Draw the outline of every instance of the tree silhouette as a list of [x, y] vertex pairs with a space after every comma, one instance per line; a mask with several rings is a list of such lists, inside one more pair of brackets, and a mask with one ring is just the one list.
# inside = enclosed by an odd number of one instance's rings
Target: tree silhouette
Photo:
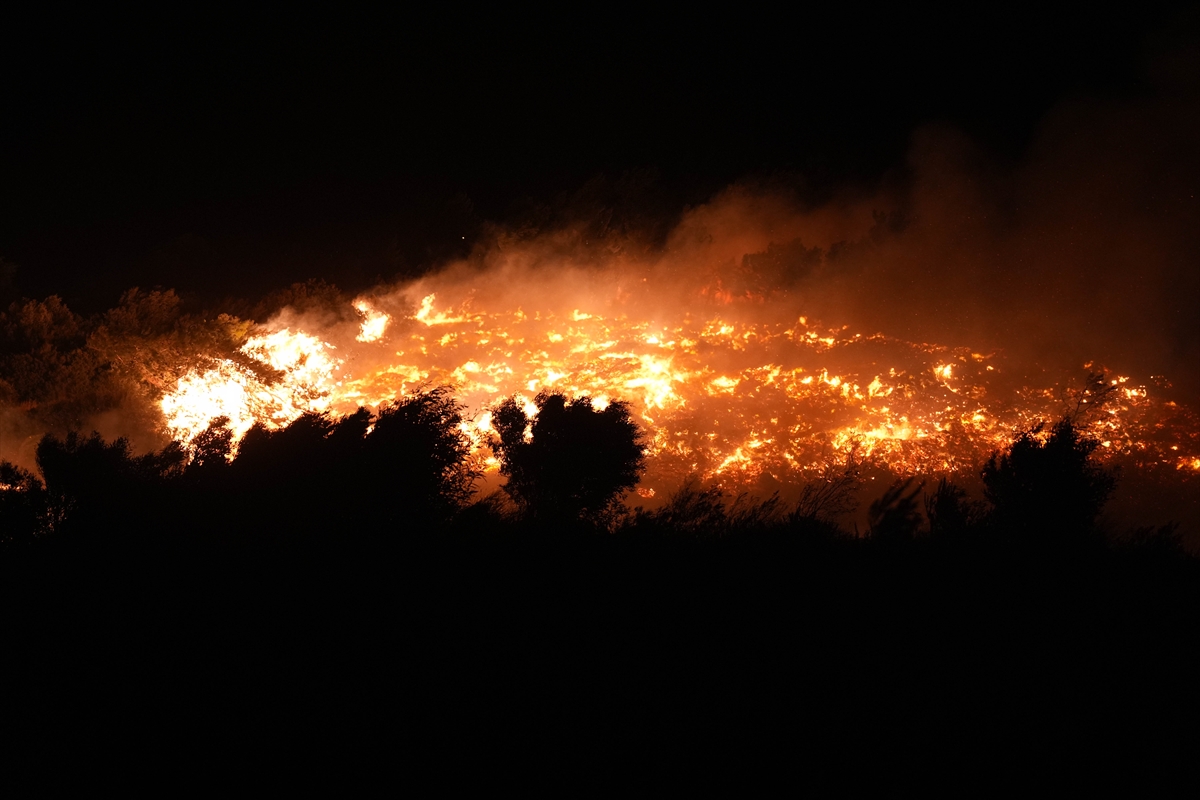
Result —
[[1093, 463], [1090, 457], [1098, 445], [1096, 441], [1081, 435], [1068, 417], [1053, 425], [1048, 436], [1042, 437], [1042, 425], [1019, 436], [1007, 453], [993, 455], [982, 471], [986, 499], [993, 505], [992, 521], [1002, 529], [1017, 534], [1038, 530], [1055, 532], [1061, 536], [1072, 537], [1093, 533], [1097, 517], [1115, 486], [1115, 475]]
[[126, 439], [122, 438], [107, 442], [96, 432], [85, 438], [72, 430], [61, 440], [50, 435], [44, 436], [37, 448], [37, 465], [44, 479], [49, 513], [53, 526], [60, 532], [127, 532], [151, 524], [156, 518], [155, 502], [164, 498], [166, 481], [181, 474], [186, 457], [184, 450], [174, 443], [160, 451], [134, 457]]
[[364, 446], [361, 475], [373, 495], [371, 502], [383, 504], [382, 513], [393, 523], [413, 518], [443, 521], [469, 501], [482, 470], [471, 452], [471, 442], [462, 429], [463, 409], [448, 387], [437, 387], [427, 391], [409, 395], [381, 408], [374, 419], [373, 426], [367, 436], [364, 417], [351, 424], [363, 426]]
[[[337, 495], [327, 477], [336, 467], [327, 456], [326, 439], [335, 425], [326, 415], [308, 412], [284, 428], [272, 431], [258, 424], [248, 430], [240, 443], [237, 458], [230, 466], [228, 489], [235, 501], [232, 509], [235, 522], [253, 532], [279, 535], [285, 539], [318, 532], [329, 524], [327, 517], [337, 503]], [[212, 478], [218, 480], [219, 468], [211, 471]]]
[[0, 462], [0, 544], [28, 543], [36, 536], [47, 531], [48, 527], [46, 495], [42, 482], [32, 473], [8, 462]]
[[188, 452], [190, 457], [189, 470], [203, 470], [223, 467], [231, 460], [233, 453], [233, 434], [229, 427], [230, 419], [224, 415], [213, 419], [207, 429], [196, 436], [189, 445]]
[[538, 410], [532, 421], [515, 398], [506, 399], [494, 412], [492, 421], [497, 433], [491, 444], [501, 463], [501, 472], [508, 480], [504, 489], [527, 516], [545, 521], [560, 522], [582, 519], [604, 521], [627, 491], [636, 485], [644, 468], [645, 459], [641, 434], [625, 402], [615, 401], [598, 411], [587, 396], [569, 400], [561, 393], [542, 393], [533, 400]]
[[[226, 490], [237, 496], [238, 517], [250, 526], [288, 534], [307, 533], [324, 536], [339, 533], [390, 534], [398, 528], [444, 524], [470, 497], [481, 471], [471, 453], [471, 443], [462, 429], [462, 407], [447, 388], [442, 387], [396, 399], [373, 415], [366, 408], [336, 420], [324, 414], [308, 413], [281, 429], [272, 431], [258, 425], [250, 429], [240, 443], [238, 455], [230, 466]], [[210, 471], [216, 481], [221, 480], [222, 439], [216, 434], [207, 434], [211, 440], [205, 443], [205, 463], [192, 465], [194, 471]]]

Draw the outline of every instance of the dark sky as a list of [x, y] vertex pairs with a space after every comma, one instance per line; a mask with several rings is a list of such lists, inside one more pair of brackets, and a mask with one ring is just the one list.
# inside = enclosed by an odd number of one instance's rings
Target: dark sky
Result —
[[299, 15], [251, 17], [177, 12], [161, 17], [43, 12], [38, 18], [4, 18], [0, 102], [0, 257], [18, 265], [17, 288], [28, 297], [58, 293], [82, 311], [104, 308], [130, 285], [175, 287], [202, 303], [228, 295], [253, 296], [312, 276], [353, 288], [418, 270], [465, 248], [481, 219], [504, 221], [530, 199], [545, 203], [601, 174], [615, 177], [637, 169], [657, 175], [656, 196], [664, 209], [701, 201], [729, 182], [747, 176], [802, 175], [814, 194], [852, 182], [871, 182], [903, 163], [914, 129], [932, 122], [950, 123], [978, 142], [1000, 163], [1020, 159], [1047, 111], [1069, 97], [1135, 95], [1142, 90], [1146, 60], [1191, 22], [1174, 7], [1140, 3], [1111, 14], [1032, 11], [949, 16], [897, 6], [887, 12], [791, 10], [787, 15], [617, 12], [601, 6], [567, 15]]

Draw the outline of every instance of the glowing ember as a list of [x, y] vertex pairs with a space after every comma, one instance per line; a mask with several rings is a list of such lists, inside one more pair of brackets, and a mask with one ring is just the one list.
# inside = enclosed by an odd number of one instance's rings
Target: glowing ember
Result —
[[[515, 394], [533, 415], [532, 397], [543, 389], [593, 397], [600, 408], [615, 397], [630, 401], [646, 430], [650, 463], [642, 497], [670, 489], [687, 477], [777, 487], [852, 451], [900, 474], [941, 474], [974, 469], [995, 450], [1007, 447], [1016, 433], [1061, 416], [1070, 404], [1066, 391], [1051, 376], [1034, 388], [1011, 378], [1003, 356], [819, 328], [803, 316], [788, 324], [684, 315], [657, 323], [575, 307], [564, 313], [474, 310], [470, 304], [438, 309], [435, 294], [426, 294], [410, 317], [393, 319], [361, 299], [355, 305], [363, 320], [345, 361], [332, 355], [333, 346], [306, 333], [284, 329], [247, 340], [242, 352], [282, 374], [272, 383], [231, 361], [185, 375], [161, 403], [172, 437], [187, 443], [215, 417], [228, 416], [236, 440], [257, 420], [272, 428], [286, 425], [306, 411], [350, 412], [429, 385], [450, 384], [476, 417], [463, 428], [484, 456], [490, 427], [490, 405]], [[1139, 461], [1200, 472], [1200, 429], [1192, 413], [1121, 377], [1111, 382], [1113, 395], [1094, 413], [1080, 418], [1102, 442], [1101, 457], [1131, 456]]]

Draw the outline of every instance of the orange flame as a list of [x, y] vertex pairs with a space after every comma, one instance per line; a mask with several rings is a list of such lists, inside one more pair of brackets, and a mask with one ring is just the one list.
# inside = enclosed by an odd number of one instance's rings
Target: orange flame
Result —
[[[748, 322], [714, 316], [695, 321], [687, 315], [663, 325], [575, 306], [563, 313], [437, 308], [435, 293], [428, 293], [410, 317], [394, 320], [361, 298], [354, 305], [364, 319], [343, 360], [329, 342], [286, 328], [247, 340], [241, 352], [282, 374], [274, 383], [229, 360], [185, 375], [161, 403], [169, 434], [186, 444], [217, 416], [227, 416], [236, 440], [256, 421], [277, 429], [309, 410], [348, 413], [363, 405], [372, 407], [426, 384], [451, 384], [475, 416], [463, 429], [485, 459], [491, 404], [515, 394], [536, 414], [529, 397], [544, 389], [591, 397], [600, 406], [617, 397], [630, 401], [646, 430], [651, 468], [643, 487], [648, 493], [691, 475], [714, 480], [789, 482], [802, 473], [820, 468], [832, 454], [855, 452], [902, 474], [936, 474], [974, 468], [992, 452], [1007, 447], [1016, 433], [1063, 414], [1063, 392], [1058, 386], [1028, 387], [1010, 381], [1001, 355], [818, 328], [803, 316], [790, 323]], [[1200, 438], [1189, 412], [1155, 397], [1150, 389], [1117, 377], [1118, 396], [1090, 424], [1106, 458], [1120, 454], [1200, 472]]]

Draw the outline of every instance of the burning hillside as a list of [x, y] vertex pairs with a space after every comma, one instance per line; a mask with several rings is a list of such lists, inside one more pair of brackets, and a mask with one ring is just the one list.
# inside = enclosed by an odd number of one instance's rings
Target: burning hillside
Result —
[[242, 352], [277, 371], [277, 380], [265, 379], [231, 360], [188, 372], [160, 401], [168, 431], [185, 444], [218, 417], [227, 417], [236, 438], [257, 421], [269, 427], [283, 427], [306, 411], [345, 414], [430, 385], [451, 385], [473, 416], [465, 429], [494, 468], [487, 446], [492, 406], [507, 396], [530, 399], [543, 390], [590, 396], [599, 404], [618, 398], [629, 401], [648, 434], [649, 471], [639, 491], [644, 498], [673, 489], [689, 476], [734, 487], [781, 488], [853, 453], [899, 474], [946, 474], [971, 470], [1038, 422], [1076, 413], [1100, 443], [1104, 458], [1200, 473], [1200, 428], [1192, 412], [1163, 397], [1166, 384], [1115, 376], [1088, 384], [1083, 375], [1027, 374], [998, 353], [904, 341], [880, 334], [824, 327], [802, 316], [786, 321], [767, 321], [779, 314], [768, 298], [698, 297], [676, 314], [638, 315], [658, 293], [648, 281], [637, 291], [615, 285], [608, 296], [569, 307], [495, 306], [480, 292], [444, 303], [435, 291], [409, 299], [403, 291], [378, 300], [358, 299], [359, 327], [333, 327], [320, 339], [283, 318], [243, 344]]
[[[643, 497], [664, 497], [689, 478], [755, 493], [787, 492], [833, 464], [859, 459], [897, 475], [969, 475], [1021, 433], [1069, 414], [1098, 443], [1103, 460], [1188, 482], [1200, 472], [1200, 431], [1191, 386], [1171, 387], [1189, 351], [1172, 332], [1173, 317], [1161, 315], [1149, 282], [1113, 267], [1076, 285], [1040, 279], [1047, 262], [1029, 258], [1020, 238], [947, 208], [941, 192], [805, 207], [784, 196], [735, 188], [684, 213], [664, 239], [644, 238], [609, 219], [537, 229], [497, 228], [478, 242], [471, 256], [414, 279], [347, 297], [327, 286], [239, 315], [185, 315], [172, 292], [127, 293], [119, 307], [88, 322], [72, 315], [57, 298], [8, 310], [3, 372], [9, 387], [7, 450], [28, 467], [41, 433], [95, 428], [108, 437], [130, 435], [136, 448], [152, 449], [172, 439], [185, 445], [222, 417], [236, 443], [254, 424], [283, 428], [308, 411], [342, 416], [426, 387], [449, 386], [468, 412], [464, 428], [484, 464], [498, 467], [489, 447], [492, 409], [506, 397], [531, 401], [546, 391], [628, 402], [646, 434], [648, 470], [638, 490]], [[1011, 272], [976, 266], [1011, 254]]]

